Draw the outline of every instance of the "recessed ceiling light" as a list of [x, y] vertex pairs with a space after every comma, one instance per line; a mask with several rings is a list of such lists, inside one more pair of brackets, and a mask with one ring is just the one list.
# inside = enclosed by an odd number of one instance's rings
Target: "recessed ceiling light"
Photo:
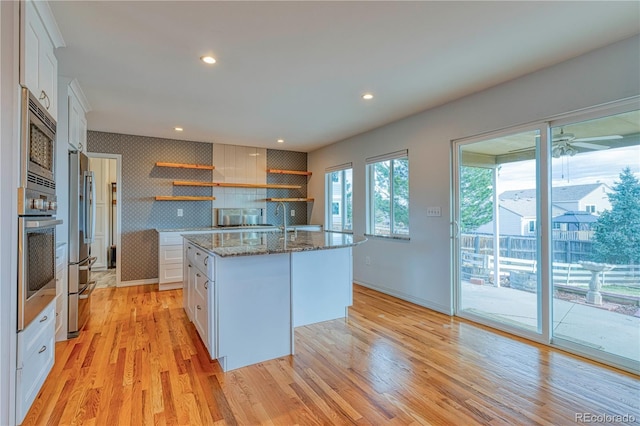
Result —
[[181, 127], [175, 127], [174, 130], [180, 132], [182, 132], [184, 129]]
[[277, 142], [280, 143], [284, 143], [284, 140], [282, 139], [278, 139]]
[[204, 62], [208, 64], [214, 64], [216, 63], [216, 59], [214, 57], [210, 56], [202, 56], [200, 59]]
[[366, 100], [370, 100], [373, 99], [373, 94], [369, 93], [366, 93], [362, 95], [362, 99]]

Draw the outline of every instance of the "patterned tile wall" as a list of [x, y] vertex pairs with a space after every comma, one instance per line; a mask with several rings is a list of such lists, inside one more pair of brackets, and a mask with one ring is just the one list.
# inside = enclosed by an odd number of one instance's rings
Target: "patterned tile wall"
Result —
[[[171, 168], [154, 166], [157, 161], [165, 162], [211, 164], [212, 156], [212, 144], [177, 140], [89, 131], [88, 136], [88, 152], [122, 154], [121, 210], [122, 214], [121, 257], [122, 261], [121, 272], [123, 281], [154, 279], [158, 277], [158, 249], [156, 228], [164, 229], [211, 226], [211, 201], [154, 201], [156, 195], [181, 195], [210, 196], [212, 192], [211, 188], [186, 187], [173, 187], [172, 180], [212, 181], [212, 171], [202, 170]], [[183, 217], [177, 217], [177, 208], [183, 209]]]
[[[267, 174], [267, 183], [280, 184], [300, 185], [301, 189], [267, 189], [267, 198], [305, 198], [307, 195], [307, 182], [310, 177], [296, 175], [274, 174]], [[267, 149], [267, 169], [277, 169], [307, 171], [307, 153], [301, 152]], [[288, 214], [291, 209], [295, 209], [295, 217], [288, 216], [287, 221], [288, 224], [297, 225], [307, 224], [307, 210], [309, 202], [287, 202], [287, 209]], [[267, 222], [273, 224], [282, 224], [282, 217], [275, 214], [277, 203], [271, 202], [267, 202]]]

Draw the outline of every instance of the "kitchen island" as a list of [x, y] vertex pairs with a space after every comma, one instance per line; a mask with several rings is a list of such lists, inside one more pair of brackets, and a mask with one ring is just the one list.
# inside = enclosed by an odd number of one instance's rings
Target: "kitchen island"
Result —
[[365, 242], [365, 238], [343, 233], [330, 232], [257, 230], [249, 232], [222, 232], [203, 234], [184, 234], [184, 307], [189, 317], [194, 323], [212, 359], [218, 359], [224, 372], [229, 370], [294, 353], [294, 327], [345, 317], [352, 302], [352, 247]]

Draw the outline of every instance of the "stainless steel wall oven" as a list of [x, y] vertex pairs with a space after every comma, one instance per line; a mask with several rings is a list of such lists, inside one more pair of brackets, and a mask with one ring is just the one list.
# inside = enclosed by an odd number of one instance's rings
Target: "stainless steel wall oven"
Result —
[[55, 156], [56, 122], [38, 103], [37, 99], [25, 87], [21, 87], [21, 121], [20, 186], [18, 190], [18, 222], [19, 226], [18, 243], [18, 331], [23, 330], [56, 296], [55, 265], [56, 243], [56, 226], [63, 222], [54, 218], [57, 209], [55, 177]]
[[55, 244], [55, 232], [56, 226], [63, 222], [50, 216], [36, 217], [19, 217], [18, 252], [19, 265], [18, 272], [18, 330], [22, 330], [56, 297]]

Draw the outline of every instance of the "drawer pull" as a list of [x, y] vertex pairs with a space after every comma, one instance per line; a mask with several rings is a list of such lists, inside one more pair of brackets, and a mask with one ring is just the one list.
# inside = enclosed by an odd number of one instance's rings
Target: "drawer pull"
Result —
[[190, 268], [193, 266], [190, 264], [188, 264], [188, 267]]
[[44, 352], [44, 350], [45, 352], [47, 348], [46, 346], [42, 346], [42, 347], [38, 352], [39, 354]]
[[199, 279], [201, 277], [200, 273], [196, 273], [196, 275]]
[[48, 320], [48, 316], [45, 315], [39, 322], [41, 323], [46, 321]]
[[204, 262], [205, 267], [208, 263], [208, 257], [205, 257]]
[[208, 282], [207, 280], [204, 284], [204, 288], [208, 290]]
[[201, 310], [201, 306], [199, 305], [196, 306], [197, 310]]
[[196, 252], [196, 255], [199, 256], [201, 255], [200, 252]]

